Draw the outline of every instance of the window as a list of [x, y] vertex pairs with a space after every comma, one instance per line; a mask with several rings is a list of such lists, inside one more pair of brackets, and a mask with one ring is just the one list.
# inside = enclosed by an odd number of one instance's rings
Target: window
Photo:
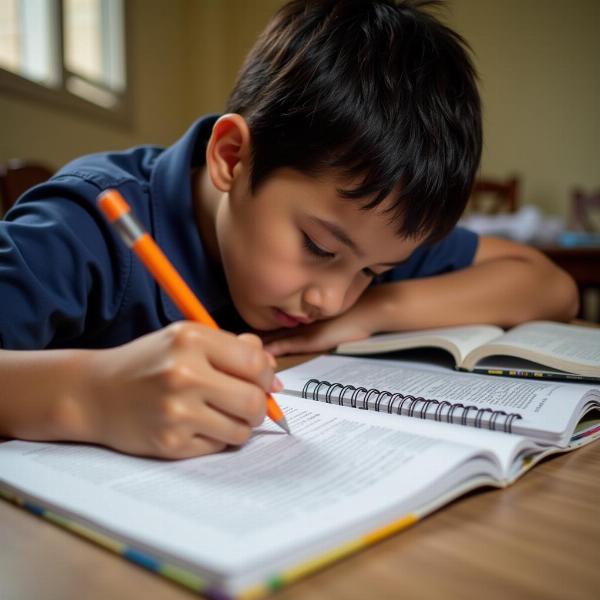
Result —
[[123, 114], [127, 99], [124, 0], [0, 0], [0, 87], [36, 95], [43, 100], [57, 101], [69, 106], [91, 109], [96, 112]]

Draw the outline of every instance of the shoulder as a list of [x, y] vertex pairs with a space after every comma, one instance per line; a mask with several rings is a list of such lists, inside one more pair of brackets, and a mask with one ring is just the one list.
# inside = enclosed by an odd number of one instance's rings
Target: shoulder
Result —
[[92, 154], [80, 157], [68, 163], [58, 171], [50, 181], [60, 184], [64, 187], [79, 188], [83, 191], [87, 188], [100, 191], [112, 187], [120, 187], [125, 185], [136, 186], [143, 189], [148, 189], [154, 165], [164, 149], [156, 146], [140, 146], [126, 150]]
[[123, 151], [92, 154], [81, 157], [65, 165], [49, 180], [30, 189], [21, 197], [5, 217], [6, 222], [4, 226], [23, 229], [35, 222], [39, 224], [45, 223], [45, 233], [75, 229], [79, 230], [82, 236], [92, 228], [104, 230], [105, 226], [96, 205], [96, 200], [99, 193], [110, 187], [119, 188], [126, 196], [140, 218], [146, 222], [150, 221], [149, 198], [149, 188], [154, 164], [162, 152], [162, 148], [150, 146], [142, 146]]
[[[135, 199], [137, 211], [149, 221], [149, 209], [143, 210], [148, 204], [143, 185], [123, 169], [111, 171], [102, 165], [102, 161], [113, 160], [109, 155], [95, 155], [74, 161], [50, 180], [27, 191], [0, 222], [0, 245], [4, 250], [0, 257], [0, 295], [10, 307], [0, 317], [0, 346], [16, 348], [35, 348], [46, 347], [61, 340], [77, 340], [98, 326], [102, 319], [107, 320], [116, 316], [124, 299], [132, 267], [130, 253], [117, 237], [96, 207], [96, 196], [106, 187], [116, 187], [126, 191], [128, 199]], [[93, 318], [87, 313], [91, 305], [95, 311]]]
[[112, 233], [94, 212], [91, 205], [72, 193], [67, 199], [64, 193], [53, 197], [48, 187], [45, 191], [24, 196], [22, 201], [11, 210], [0, 224], [0, 292], [4, 308], [0, 317], [0, 346], [7, 348], [43, 348], [60, 341], [73, 344], [88, 331], [95, 330], [98, 319], [88, 316], [88, 305], [96, 306], [98, 314], [112, 316], [116, 315], [123, 300], [131, 269], [131, 258], [112, 238]]

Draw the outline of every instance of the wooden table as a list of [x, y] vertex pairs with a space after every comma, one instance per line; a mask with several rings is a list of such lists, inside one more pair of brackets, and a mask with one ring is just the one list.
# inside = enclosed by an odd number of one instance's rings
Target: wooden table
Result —
[[[600, 591], [600, 442], [573, 452], [555, 457], [539, 465], [508, 489], [475, 492], [452, 503], [413, 527], [377, 545], [348, 558], [274, 595], [274, 600], [364, 600], [402, 598], [443, 599], [585, 599], [599, 598]], [[38, 599], [49, 600], [70, 599], [101, 600], [127, 598], [171, 600], [188, 600], [197, 596], [29, 513], [0, 500], [0, 600]], [[307, 357], [287, 357], [279, 362], [283, 368], [300, 362]]]

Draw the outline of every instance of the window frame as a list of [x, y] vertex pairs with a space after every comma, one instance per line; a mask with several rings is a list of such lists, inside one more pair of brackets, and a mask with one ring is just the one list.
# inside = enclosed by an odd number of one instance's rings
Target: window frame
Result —
[[130, 13], [127, 0], [123, 0], [123, 50], [125, 81], [124, 91], [111, 91], [117, 99], [116, 104], [110, 108], [99, 105], [68, 90], [67, 81], [69, 77], [73, 76], [82, 81], [97, 86], [98, 84], [90, 81], [80, 74], [72, 73], [66, 69], [64, 57], [63, 0], [52, 0], [52, 7], [54, 11], [55, 34], [58, 40], [56, 52], [56, 59], [58, 66], [57, 74], [58, 82], [52, 87], [34, 81], [0, 66], [0, 91], [38, 103], [76, 113], [98, 121], [129, 128], [132, 124], [132, 109], [131, 26]]

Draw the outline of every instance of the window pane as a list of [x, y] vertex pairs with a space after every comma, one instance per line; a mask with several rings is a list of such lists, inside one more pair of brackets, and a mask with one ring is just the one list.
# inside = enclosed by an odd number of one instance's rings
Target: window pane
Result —
[[102, 23], [101, 0], [65, 0], [63, 5], [65, 46], [64, 47], [66, 69], [87, 79], [100, 83], [104, 81], [103, 73], [102, 40]]
[[106, 93], [113, 95], [110, 102], [115, 103], [117, 99], [116, 93], [125, 91], [124, 13], [123, 0], [63, 0], [64, 29], [64, 52], [67, 90], [102, 106], [107, 106], [109, 98]]
[[0, 0], [0, 66], [35, 81], [49, 85], [57, 84], [59, 77], [59, 71], [57, 63], [56, 40], [52, 6], [51, 0]]
[[20, 34], [18, 26], [18, 0], [0, 0], [0, 67], [10, 70], [18, 74], [21, 61], [19, 49], [20, 47]]
[[[69, 106], [85, 106], [74, 101], [73, 96], [77, 96], [97, 106], [113, 111], [121, 117], [126, 116], [127, 102], [125, 35], [125, 0], [0, 0], [0, 84], [43, 100], [59, 101]], [[51, 94], [30, 83], [25, 83], [19, 78], [25, 78], [54, 90]], [[20, 77], [9, 75], [6, 71], [11, 71]]]

